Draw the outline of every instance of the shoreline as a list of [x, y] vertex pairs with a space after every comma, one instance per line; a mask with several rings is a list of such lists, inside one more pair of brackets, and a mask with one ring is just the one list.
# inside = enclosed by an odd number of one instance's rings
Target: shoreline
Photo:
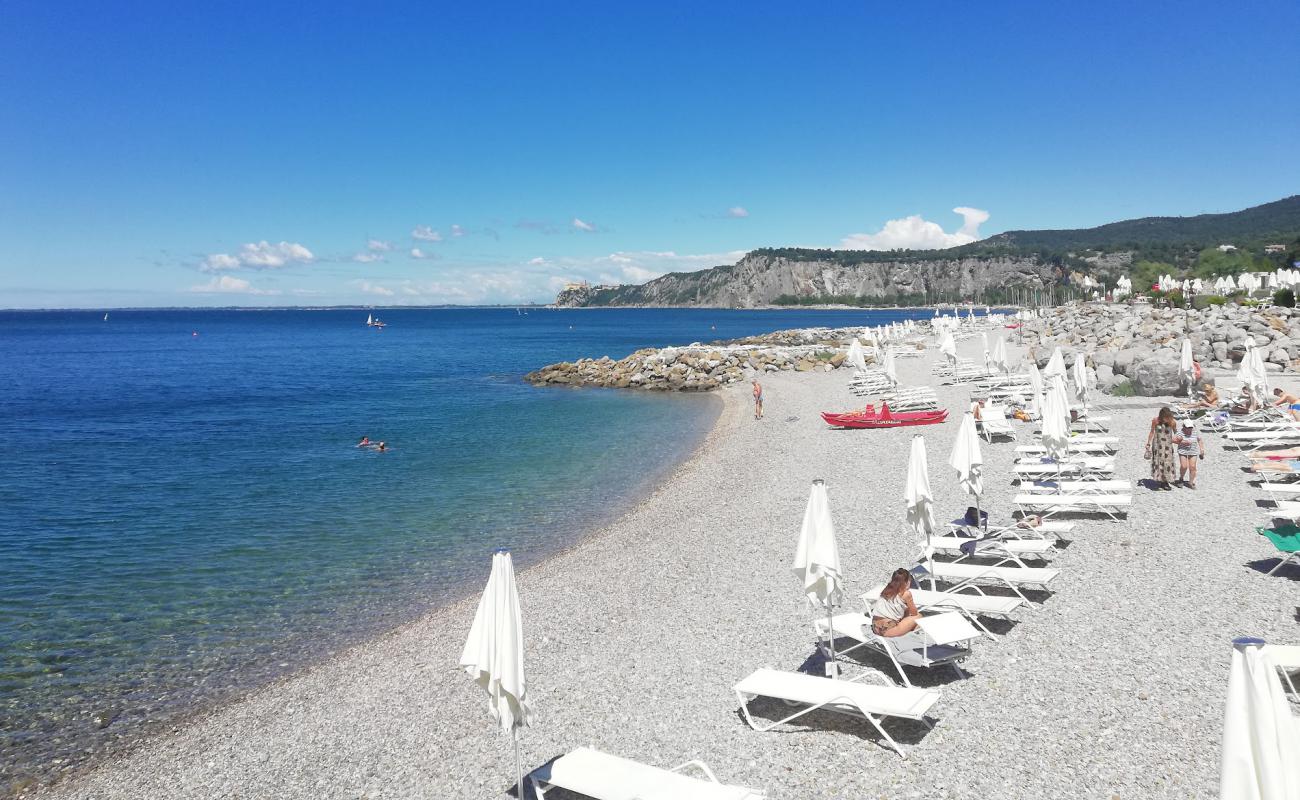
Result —
[[[357, 639], [329, 645], [260, 685], [243, 690], [232, 690], [228, 696], [211, 704], [177, 712], [167, 720], [170, 731], [137, 734], [127, 741], [121, 741], [51, 782], [39, 780], [29, 784], [20, 783], [15, 798], [56, 796], [63, 791], [75, 791], [76, 784], [113, 763], [128, 760], [153, 747], [165, 747], [167, 741], [194, 727], [209, 723], [229, 709], [257, 700], [259, 696], [275, 692], [317, 670], [330, 667], [388, 639], [400, 636], [412, 627], [428, 624], [441, 615], [467, 611], [471, 618], [482, 591], [481, 580], [464, 578], [441, 588], [431, 606], [421, 609], [411, 608], [409, 599], [388, 613], [402, 619], [395, 625], [381, 625]], [[695, 436], [682, 457], [664, 463], [659, 469], [628, 487], [626, 504], [620, 509], [612, 509], [556, 542], [535, 556], [516, 554], [517, 574], [521, 580], [530, 572], [582, 548], [600, 537], [619, 521], [652, 500], [655, 494], [702, 454], [726, 410], [726, 403], [719, 392], [691, 396], [680, 401], [707, 405], [710, 409], [698, 413], [712, 416], [711, 422]], [[557, 391], [556, 386], [538, 390]]]
[[[1197, 492], [1135, 492], [1133, 510], [1125, 523], [1085, 521], [1051, 564], [1063, 573], [1041, 604], [975, 647], [964, 680], [912, 672], [914, 682], [941, 690], [934, 731], [905, 723], [888, 725], [910, 754], [905, 761], [882, 747], [869, 727], [817, 714], [781, 733], [757, 733], [743, 724], [731, 685], [760, 666], [796, 669], [813, 653], [809, 618], [789, 566], [811, 477], [827, 478], [847, 581], [846, 605], [916, 554], [901, 502], [910, 431], [831, 431], [815, 411], [850, 406], [844, 374], [782, 372], [766, 378], [767, 418], [753, 422], [744, 386], [717, 392], [724, 405], [701, 444], [663, 483], [598, 532], [518, 574], [525, 625], [525, 660], [536, 721], [521, 733], [525, 771], [583, 744], [666, 768], [699, 757], [725, 782], [767, 789], [772, 800], [890, 796], [1003, 797], [1212, 797], [1217, 786], [1217, 756], [1230, 638], [1248, 632], [1281, 642], [1294, 637], [1294, 621], [1284, 611], [1294, 583], [1241, 566], [1271, 555], [1241, 523], [1251, 507], [1236, 462], [1213, 441]], [[91, 798], [272, 796], [315, 800], [349, 797], [499, 797], [514, 782], [509, 740], [493, 731], [482, 695], [455, 663], [477, 601], [473, 595], [227, 707], [126, 757], [36, 796]], [[923, 428], [941, 521], [968, 505], [945, 462], [961, 415], [953, 414], [945, 424]], [[1108, 399], [1122, 443], [1116, 477], [1144, 477], [1141, 443], [1153, 398]], [[1005, 517], [1014, 488], [999, 478], [1009, 467], [1013, 446], [986, 446], [986, 507]], [[930, 382], [928, 358], [900, 363], [905, 383]], [[950, 409], [961, 409], [967, 389], [942, 385], [939, 396]]]

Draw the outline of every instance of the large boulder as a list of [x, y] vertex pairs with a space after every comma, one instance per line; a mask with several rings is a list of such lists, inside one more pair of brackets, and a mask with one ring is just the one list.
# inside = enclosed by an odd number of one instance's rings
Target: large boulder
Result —
[[1183, 389], [1183, 377], [1180, 372], [1178, 358], [1169, 351], [1163, 351], [1138, 363], [1133, 369], [1131, 376], [1133, 388], [1136, 394], [1144, 396], [1170, 396], [1180, 393]]
[[1142, 352], [1136, 348], [1126, 348], [1115, 353], [1113, 364], [1113, 368], [1116, 373], [1124, 375], [1130, 375], [1134, 364], [1138, 359]]

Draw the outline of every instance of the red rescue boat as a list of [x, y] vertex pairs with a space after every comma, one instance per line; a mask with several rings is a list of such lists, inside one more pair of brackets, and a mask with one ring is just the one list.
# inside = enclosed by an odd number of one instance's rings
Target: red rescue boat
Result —
[[822, 412], [822, 418], [832, 427], [861, 429], [891, 428], [942, 423], [948, 414], [946, 409], [927, 411], [905, 412], [892, 413], [887, 404], [883, 404], [878, 415], [870, 405], [863, 411], [840, 413]]

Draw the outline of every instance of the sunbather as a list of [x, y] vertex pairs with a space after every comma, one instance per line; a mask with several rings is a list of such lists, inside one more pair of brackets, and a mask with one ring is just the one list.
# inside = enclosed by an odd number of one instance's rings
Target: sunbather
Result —
[[1182, 406], [1183, 410], [1188, 411], [1200, 409], [1217, 409], [1221, 401], [1220, 396], [1214, 384], [1206, 384], [1199, 400], [1186, 404]]
[[889, 637], [901, 636], [916, 629], [919, 614], [910, 592], [911, 572], [903, 567], [894, 571], [889, 582], [871, 608], [873, 632], [880, 636]]

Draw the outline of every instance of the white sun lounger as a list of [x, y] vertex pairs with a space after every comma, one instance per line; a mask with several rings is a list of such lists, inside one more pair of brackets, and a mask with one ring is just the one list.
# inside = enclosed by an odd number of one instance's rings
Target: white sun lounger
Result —
[[[704, 762], [693, 760], [669, 770], [659, 768], [585, 747], [579, 747], [530, 774], [528, 779], [538, 800], [544, 800], [546, 791], [557, 787], [599, 800], [763, 800], [765, 793], [743, 787], [722, 784]], [[681, 773], [689, 765], [704, 773], [705, 778], [697, 778]]]
[[1265, 645], [1260, 649], [1272, 662], [1276, 666], [1292, 696], [1300, 700], [1300, 694], [1297, 690], [1294, 678], [1300, 674], [1300, 646], [1294, 645]]
[[1290, 483], [1264, 482], [1260, 484], [1260, 489], [1267, 493], [1291, 496], [1300, 496], [1300, 482]]
[[[990, 616], [1011, 620], [1014, 612], [1026, 605], [1026, 601], [1020, 597], [985, 594], [973, 584], [965, 588], [974, 593], [939, 591], [934, 591], [913, 587], [911, 591], [913, 601], [919, 610], [955, 610], [961, 612], [989, 638], [994, 638], [992, 632], [979, 620], [978, 616]], [[869, 611], [873, 602], [879, 598], [885, 585], [881, 584], [860, 596]]]
[[1022, 480], [1026, 478], [1037, 479], [1056, 476], [1067, 476], [1079, 479], [1100, 478], [1114, 473], [1115, 465], [1113, 458], [1092, 458], [1075, 461], [1052, 462], [1048, 461], [1032, 461], [1013, 464], [1013, 475]]
[[[906, 753], [881, 726], [882, 717], [897, 717], [920, 721], [931, 727], [924, 714], [940, 699], [940, 693], [934, 690], [909, 687], [865, 685], [854, 680], [834, 679], [764, 668], [756, 671], [734, 686], [742, 711], [749, 725], [756, 730], [767, 731], [818, 709], [823, 709], [864, 719], [870, 722], [896, 752], [906, 758]], [[757, 697], [768, 697], [807, 706], [793, 714], [778, 721], [761, 726], [749, 714], [748, 701]], [[875, 673], [867, 672], [859, 679]]]
[[[1077, 441], [1070, 439], [1067, 451], [1071, 454], [1091, 453], [1096, 454], [1101, 453], [1106, 454], [1113, 453], [1116, 449], [1113, 443], [1093, 441]], [[1016, 445], [1015, 452], [1024, 455], [1046, 455], [1048, 451], [1043, 445], [1039, 444]]]
[[1034, 540], [1047, 538], [1058, 539], [1060, 534], [1072, 532], [1076, 528], [1076, 523], [1068, 521], [1044, 520], [1037, 526], [1015, 524], [1010, 526], [1000, 525], [990, 525], [987, 531], [969, 524], [959, 519], [949, 523], [950, 529], [959, 535], [965, 533], [964, 538], [977, 538], [989, 534], [994, 534], [1005, 539], [1009, 538]]
[[[902, 665], [926, 668], [949, 665], [961, 678], [966, 675], [956, 664], [970, 655], [969, 642], [981, 635], [961, 613], [949, 612], [918, 619], [918, 630], [898, 637], [885, 637], [875, 634], [871, 628], [871, 617], [860, 613], [846, 612], [833, 616], [829, 622], [834, 628], [835, 638], [851, 638], [858, 643], [839, 653], [846, 654], [861, 647], [866, 647], [885, 655], [893, 663], [905, 686], [912, 685]], [[814, 626], [819, 636], [827, 636], [828, 619], [814, 616]]]
[[1019, 490], [1025, 492], [1050, 492], [1066, 494], [1087, 494], [1102, 493], [1115, 494], [1131, 492], [1133, 488], [1131, 481], [1124, 479], [1114, 479], [1102, 480], [1064, 480], [1060, 481], [1046, 480], [1037, 480], [1031, 483], [1020, 483]]
[[1275, 504], [1275, 508], [1266, 510], [1271, 514], [1275, 514], [1281, 517], [1295, 519], [1300, 517], [1300, 501], [1290, 500], [1272, 500]]
[[[1043, 560], [1056, 553], [1055, 541], [1043, 538], [1000, 538], [998, 529], [994, 529], [991, 536], [972, 537], [952, 536], [932, 536], [928, 543], [934, 551], [958, 555], [957, 562], [970, 557], [987, 557], [1010, 558], [1018, 562], [1025, 557]], [[923, 541], [917, 544], [923, 557], [927, 542]]]
[[985, 438], [991, 443], [995, 437], [1007, 437], [1014, 441], [1017, 437], [1014, 427], [1006, 418], [1003, 407], [998, 404], [987, 404], [981, 413], [981, 420], [977, 421], [977, 426]]
[[1121, 514], [1127, 515], [1127, 510], [1132, 504], [1132, 496], [1115, 494], [1043, 494], [1026, 493], [1016, 495], [1012, 502], [1024, 513], [1040, 513], [1046, 517], [1061, 513], [1088, 512], [1101, 513], [1117, 521]]
[[956, 584], [945, 591], [949, 593], [959, 592], [976, 583], [989, 583], [1007, 588], [1028, 604], [1029, 600], [1020, 590], [1028, 586], [1046, 587], [1061, 574], [1057, 568], [1033, 568], [1001, 565], [987, 566], [968, 563], [934, 561], [918, 565], [911, 570], [919, 583], [924, 575], [928, 573], [939, 579]]

